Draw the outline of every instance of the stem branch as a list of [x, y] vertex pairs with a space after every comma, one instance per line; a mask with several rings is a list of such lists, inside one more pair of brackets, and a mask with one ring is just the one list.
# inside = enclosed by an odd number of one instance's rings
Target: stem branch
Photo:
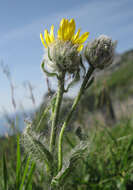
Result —
[[59, 172], [62, 168], [62, 162], [63, 158], [62, 153], [62, 146], [63, 136], [65, 129], [69, 122], [71, 118], [73, 113], [75, 110], [78, 103], [86, 88], [86, 86], [90, 77], [94, 70], [93, 66], [92, 68], [91, 66], [88, 70], [88, 71], [84, 79], [78, 94], [75, 99], [71, 108], [71, 109], [66, 118], [61, 129], [60, 136], [59, 134], [58, 150], [58, 170]]
[[56, 139], [56, 135], [58, 122], [59, 118], [59, 114], [62, 101], [64, 90], [64, 85], [65, 73], [61, 73], [58, 79], [58, 88], [56, 100], [54, 111], [53, 116], [52, 123], [52, 127], [50, 139], [50, 152], [52, 152], [53, 154], [55, 145]]

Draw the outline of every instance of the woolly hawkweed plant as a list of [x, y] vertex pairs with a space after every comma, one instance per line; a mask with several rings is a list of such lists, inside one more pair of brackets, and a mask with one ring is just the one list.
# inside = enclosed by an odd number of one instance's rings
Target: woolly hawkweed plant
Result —
[[[60, 23], [56, 39], [54, 33], [54, 28], [53, 24], [51, 27], [50, 34], [47, 29], [44, 32], [44, 36], [40, 34], [41, 41], [45, 48], [45, 52], [41, 66], [42, 71], [49, 77], [56, 77], [58, 84], [58, 88], [56, 93], [52, 97], [50, 102], [41, 115], [40, 121], [36, 125], [33, 123], [28, 124], [24, 131], [22, 138], [22, 142], [24, 146], [26, 151], [31, 155], [31, 158], [37, 162], [37, 166], [42, 168], [45, 165], [46, 170], [49, 180], [50, 189], [59, 189], [63, 187], [67, 182], [67, 177], [70, 176], [73, 170], [76, 166], [78, 160], [82, 159], [89, 146], [88, 142], [84, 139], [68, 153], [68, 156], [63, 157], [63, 139], [65, 130], [68, 125], [77, 106], [82, 96], [84, 96], [85, 91], [90, 87], [94, 80], [93, 72], [97, 69], [103, 69], [107, 66], [111, 64], [113, 60], [114, 48], [115, 45], [111, 38], [105, 36], [101, 36], [93, 41], [84, 46], [84, 42], [88, 39], [89, 32], [86, 32], [80, 36], [80, 28], [75, 35], [75, 28], [76, 28], [74, 19], [69, 20], [63, 18]], [[81, 81], [81, 87], [80, 85], [79, 91], [73, 102], [72, 106], [66, 115], [64, 122], [60, 121], [61, 107], [63, 99], [63, 95], [67, 92], [69, 92], [71, 88], [77, 81]], [[42, 127], [40, 127], [47, 117], [49, 117], [51, 128], [50, 137], [47, 137], [42, 133], [43, 131]], [[89, 65], [86, 69], [83, 59], [86, 59]], [[67, 78], [71, 78], [71, 80], [66, 82]], [[82, 76], [82, 70], [84, 70], [84, 75]], [[81, 80], [81, 75], [83, 79]]]

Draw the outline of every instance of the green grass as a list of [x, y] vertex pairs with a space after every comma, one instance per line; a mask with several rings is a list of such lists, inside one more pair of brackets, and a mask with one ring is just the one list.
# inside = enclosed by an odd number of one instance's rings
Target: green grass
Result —
[[[88, 134], [87, 140], [89, 144], [87, 151], [83, 158], [79, 161], [77, 163], [72, 172], [68, 177], [63, 186], [61, 185], [60, 189], [71, 190], [86, 190], [90, 189], [95, 190], [124, 190], [128, 189], [133, 188], [133, 125], [131, 119], [124, 119], [115, 126], [111, 128], [102, 125], [97, 121], [95, 125], [88, 131], [82, 131], [83, 133]], [[40, 171], [36, 168], [35, 170], [35, 163], [34, 163], [20, 151], [19, 138], [15, 143], [17, 144], [17, 148], [14, 151], [17, 153], [15, 155], [5, 154], [3, 152], [3, 158], [0, 163], [1, 163], [0, 168], [2, 167], [2, 171], [0, 175], [0, 184], [1, 190], [42, 190], [49, 189], [49, 182], [45, 170]], [[75, 133], [71, 133], [71, 135], [67, 134], [74, 147], [77, 140], [78, 143], [79, 140]], [[69, 151], [71, 147], [71, 143], [69, 149], [68, 147], [65, 149]], [[13, 155], [17, 159], [10, 159]], [[9, 139], [6, 140], [9, 141]]]
[[31, 161], [31, 160], [28, 156], [27, 160], [26, 157], [21, 160], [20, 146], [19, 135], [17, 138], [16, 160], [11, 159], [13, 155], [11, 155], [11, 156], [4, 153], [3, 154], [3, 161], [1, 161], [2, 169], [2, 173], [4, 174], [0, 176], [1, 180], [0, 184], [2, 189], [5, 190], [23, 190], [23, 189], [27, 190], [31, 190], [32, 188], [32, 178], [35, 168], [35, 163]]

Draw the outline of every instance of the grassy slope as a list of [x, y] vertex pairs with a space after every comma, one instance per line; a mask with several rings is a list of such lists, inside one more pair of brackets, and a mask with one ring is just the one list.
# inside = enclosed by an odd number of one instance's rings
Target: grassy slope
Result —
[[[106, 82], [108, 88], [112, 91], [116, 90], [116, 94], [120, 89], [122, 93], [125, 92], [126, 92], [126, 95], [131, 95], [132, 91], [133, 93], [132, 88], [133, 76], [132, 71], [133, 73], [133, 60], [130, 56], [129, 58], [128, 52], [122, 55], [124, 56], [121, 57], [121, 61], [118, 63], [117, 64], [119, 65], [116, 70], [117, 71], [114, 71], [107, 77]], [[133, 53], [132, 51], [130, 52], [129, 53], [133, 55]], [[123, 98], [125, 98], [128, 96], [123, 96]], [[102, 82], [104, 79], [101, 81]]]

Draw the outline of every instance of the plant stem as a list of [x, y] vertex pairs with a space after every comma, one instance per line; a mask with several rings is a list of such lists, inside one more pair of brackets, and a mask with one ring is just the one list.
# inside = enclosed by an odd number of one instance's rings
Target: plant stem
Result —
[[52, 123], [52, 127], [50, 139], [50, 152], [53, 153], [54, 151], [55, 144], [56, 140], [56, 135], [58, 122], [59, 118], [59, 114], [62, 101], [64, 90], [64, 85], [65, 73], [61, 73], [59, 77], [58, 78], [58, 88], [56, 100], [54, 111], [53, 116]]
[[78, 103], [86, 88], [86, 86], [90, 77], [94, 70], [93, 66], [92, 68], [91, 66], [88, 70], [88, 71], [84, 79], [78, 94], [75, 99], [71, 108], [71, 109], [66, 118], [61, 129], [60, 136], [59, 134], [58, 150], [58, 170], [59, 172], [62, 168], [62, 162], [63, 158], [62, 151], [62, 145], [63, 137], [65, 129], [69, 122], [71, 118], [74, 111], [75, 111], [76, 107], [78, 104]]

